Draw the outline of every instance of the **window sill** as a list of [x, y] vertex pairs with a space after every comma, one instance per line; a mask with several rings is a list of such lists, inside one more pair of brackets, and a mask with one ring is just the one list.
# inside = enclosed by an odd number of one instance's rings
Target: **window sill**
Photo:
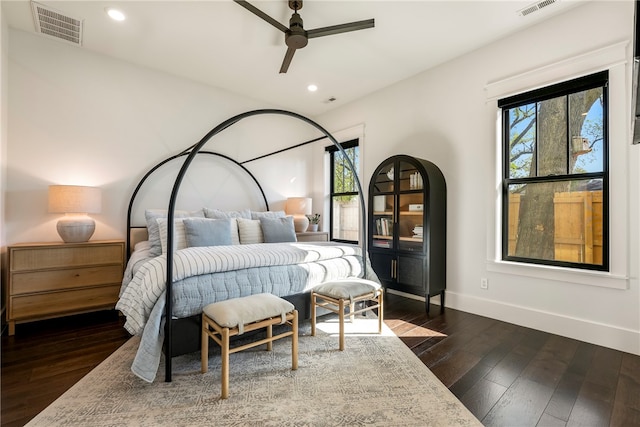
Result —
[[568, 283], [580, 284], [615, 289], [625, 290], [629, 288], [629, 277], [608, 272], [604, 272], [538, 265], [520, 263], [504, 261], [489, 260], [487, 263], [487, 270], [492, 272], [558, 281]]

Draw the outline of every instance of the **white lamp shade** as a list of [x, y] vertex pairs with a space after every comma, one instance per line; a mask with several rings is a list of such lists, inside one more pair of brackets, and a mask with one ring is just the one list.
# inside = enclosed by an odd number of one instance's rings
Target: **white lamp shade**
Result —
[[285, 207], [285, 213], [292, 215], [312, 215], [312, 199], [303, 197], [293, 197], [287, 199]]
[[101, 192], [100, 188], [84, 186], [62, 185], [51, 185], [49, 188], [49, 195], [48, 212], [53, 213], [101, 213]]
[[53, 185], [49, 187], [49, 197], [48, 210], [52, 213], [65, 213], [65, 217], [59, 220], [57, 224], [57, 229], [58, 233], [65, 243], [70, 243], [87, 242], [95, 231], [95, 221], [86, 215], [88, 213], [99, 213], [101, 210], [101, 192], [99, 188], [82, 186]]
[[309, 220], [306, 215], [312, 215], [312, 199], [303, 197], [293, 197], [287, 199], [285, 206], [285, 212], [290, 215], [293, 215], [294, 221], [294, 227], [296, 232], [302, 232], [306, 231], [309, 225]]

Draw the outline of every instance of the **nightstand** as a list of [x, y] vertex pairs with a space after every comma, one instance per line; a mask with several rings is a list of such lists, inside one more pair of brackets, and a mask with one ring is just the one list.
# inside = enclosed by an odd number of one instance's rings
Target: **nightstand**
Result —
[[296, 232], [296, 237], [298, 242], [303, 242], [324, 241], [329, 241], [329, 232], [318, 231], [320, 232]]
[[15, 324], [67, 315], [114, 308], [119, 296], [119, 292], [123, 275], [125, 258], [125, 241], [112, 240], [108, 241], [91, 241], [83, 243], [25, 243], [8, 246], [7, 318], [10, 336], [15, 334]]

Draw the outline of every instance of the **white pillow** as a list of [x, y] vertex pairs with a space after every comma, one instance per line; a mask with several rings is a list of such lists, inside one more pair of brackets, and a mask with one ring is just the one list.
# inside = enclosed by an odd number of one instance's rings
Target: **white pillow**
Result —
[[[185, 228], [183, 220], [187, 218], [179, 218], [174, 220], [174, 232], [173, 236], [174, 240], [174, 249], [176, 250], [183, 249], [187, 247], [187, 241]], [[167, 218], [158, 218], [157, 220], [161, 246], [162, 254], [167, 253]]]
[[238, 225], [238, 221], [237, 223], [238, 218], [229, 218], [231, 222], [231, 244], [234, 245], [239, 245], [240, 243], [239, 230]]
[[[150, 249], [150, 256], [159, 256], [162, 252], [159, 229], [157, 219], [167, 217], [167, 209], [147, 209], [145, 212], [145, 217], [147, 225], [148, 237], [151, 246]], [[174, 213], [174, 218], [189, 217], [204, 217], [204, 213], [202, 209], [192, 212], [181, 210], [176, 210]]]
[[253, 220], [242, 218], [237, 218], [237, 222], [238, 226], [240, 244], [245, 244], [264, 243], [264, 239], [262, 230], [260, 220]]

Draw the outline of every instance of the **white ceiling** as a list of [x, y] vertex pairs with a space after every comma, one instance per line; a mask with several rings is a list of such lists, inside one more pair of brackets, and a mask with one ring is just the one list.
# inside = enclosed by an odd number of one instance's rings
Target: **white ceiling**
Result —
[[[306, 47], [297, 51], [286, 75], [278, 72], [286, 50], [283, 33], [230, 0], [205, 1], [44, 1], [40, 3], [84, 21], [83, 49], [100, 53], [245, 95], [277, 107], [312, 116], [342, 105], [409, 77], [560, 13], [564, 13], [584, 0], [561, 0], [523, 18], [518, 11], [537, 2], [513, 0], [492, 1], [476, 0], [368, 1], [306, 0], [300, 14], [304, 20], [304, 29], [309, 29], [374, 18], [376, 28], [311, 39]], [[10, 27], [30, 32], [36, 32], [29, 0], [10, 1], [4, 0], [2, 4], [4, 16]], [[273, 1], [249, 0], [252, 4], [287, 26], [291, 11], [286, 0]], [[128, 18], [122, 22], [114, 22], [104, 13], [107, 6], [123, 10]], [[309, 83], [316, 83], [320, 89], [312, 94], [305, 89]]]

